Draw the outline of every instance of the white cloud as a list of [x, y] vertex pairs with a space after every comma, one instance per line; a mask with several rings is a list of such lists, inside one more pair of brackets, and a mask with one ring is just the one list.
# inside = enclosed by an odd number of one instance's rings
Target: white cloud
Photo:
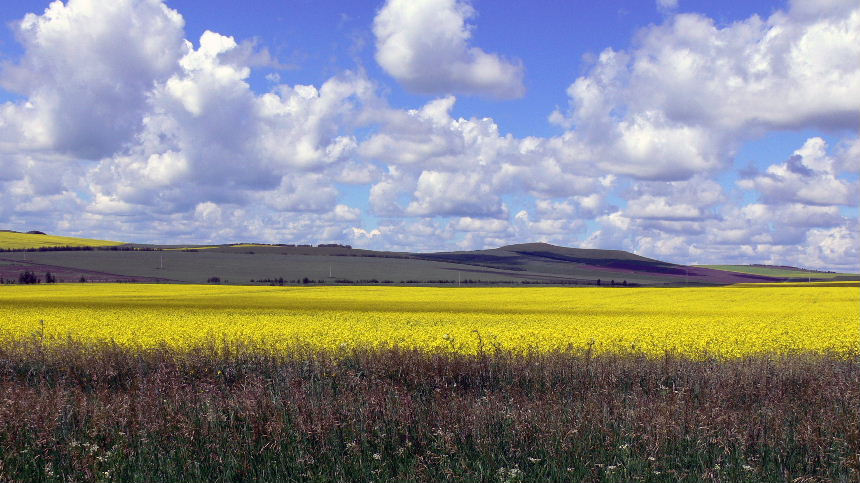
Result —
[[838, 178], [839, 163], [826, 153], [826, 144], [822, 138], [811, 138], [799, 149], [784, 163], [770, 165], [764, 173], [758, 173], [738, 181], [738, 185], [744, 188], [760, 192], [764, 201], [770, 203], [796, 202], [820, 205], [856, 205], [860, 191], [857, 183]]
[[332, 179], [340, 183], [348, 184], [363, 185], [371, 184], [376, 182], [381, 178], [382, 174], [378, 166], [371, 163], [362, 163], [355, 161], [349, 161], [340, 164], [328, 171], [327, 175]]
[[569, 139], [594, 147], [596, 162], [606, 171], [643, 179], [676, 180], [723, 168], [742, 141], [773, 130], [808, 128], [857, 130], [860, 103], [860, 72], [856, 60], [860, 55], [860, 8], [852, 1], [833, 2], [811, 15], [811, 2], [797, 2], [787, 11], [777, 11], [765, 20], [756, 16], [720, 27], [712, 19], [698, 14], [680, 14], [669, 17], [665, 23], [647, 28], [638, 35], [635, 47], [629, 51], [604, 50], [589, 73], [577, 79], [568, 90], [571, 104], [569, 113], [554, 112], [550, 120], [574, 130]]
[[799, 257], [800, 263], [806, 266], [819, 267], [828, 267], [849, 270], [856, 270], [856, 261], [860, 256], [860, 239], [855, 223], [852, 227], [841, 226], [829, 229], [818, 229], [812, 230], [808, 233], [806, 242], [802, 248], [803, 253]]
[[660, 11], [667, 12], [674, 10], [678, 7], [678, 0], [656, 0], [657, 6]]
[[528, 212], [522, 209], [514, 218], [520, 230], [525, 236], [527, 241], [533, 241], [534, 236], [544, 237], [541, 239], [545, 241], [552, 240], [569, 240], [585, 225], [582, 220], [563, 218], [557, 218], [549, 217], [542, 219], [532, 220]]
[[469, 44], [473, 27], [466, 23], [476, 12], [466, 0], [388, 0], [374, 19], [373, 30], [376, 37], [376, 60], [384, 69], [410, 91], [429, 94], [463, 93], [483, 95], [500, 98], [512, 98], [521, 97], [525, 90], [522, 83], [523, 69], [519, 62], [506, 60]]
[[839, 172], [855, 173], [860, 173], [860, 148], [860, 137], [855, 137], [841, 141], [837, 147], [835, 168]]
[[[325, 177], [317, 174], [302, 174], [304, 175], [285, 176], [281, 179], [281, 183], [277, 189], [262, 193], [266, 205], [278, 211], [322, 213], [336, 208], [338, 193], [337, 189], [331, 185], [329, 180]], [[341, 212], [345, 211], [341, 208]]]
[[[222, 62], [222, 56], [238, 48], [234, 39], [207, 31], [202, 35], [199, 49], [189, 51], [179, 62], [180, 70], [163, 83], [155, 85], [150, 97], [151, 111], [146, 114], [135, 145], [104, 160], [92, 171], [90, 178], [95, 194], [108, 194], [134, 204], [154, 204], [167, 211], [184, 210], [198, 202], [208, 200], [240, 202], [249, 198], [248, 192], [278, 190], [261, 197], [274, 209], [318, 212], [333, 207], [337, 194], [331, 177], [312, 176], [305, 173], [337, 168], [348, 160], [357, 143], [353, 136], [340, 134], [353, 119], [356, 103], [370, 95], [370, 84], [364, 78], [350, 74], [331, 79], [319, 87], [278, 85], [272, 92], [256, 95], [245, 81], [250, 73], [248, 67]], [[295, 180], [308, 181], [305, 187]]]
[[628, 207], [625, 213], [627, 216], [635, 218], [670, 220], [695, 220], [703, 217], [702, 213], [698, 207], [682, 203], [671, 203], [666, 198], [647, 195], [628, 202]]
[[508, 220], [498, 219], [463, 217], [459, 217], [450, 224], [451, 228], [457, 231], [469, 232], [492, 233], [502, 233], [510, 230], [511, 226]]
[[354, 227], [352, 228], [353, 234], [353, 239], [355, 240], [372, 239], [381, 236], [381, 230], [375, 229], [369, 231], [362, 228]]
[[[371, 188], [371, 203], [377, 213], [386, 216], [404, 213], [423, 216], [444, 215], [500, 216], [499, 196], [508, 193], [525, 193], [542, 198], [570, 196], [591, 196], [603, 183], [593, 169], [570, 159], [570, 146], [555, 139], [529, 137], [520, 139], [500, 133], [498, 125], [490, 118], [454, 119], [450, 113], [456, 100], [451, 96], [430, 101], [420, 109], [400, 111], [390, 109], [378, 114], [384, 122], [375, 133], [359, 145], [358, 152], [362, 157], [389, 165], [389, 172]], [[612, 178], [606, 178], [607, 186], [611, 186]]]
[[[489, 117], [452, 117], [455, 96], [440, 97], [414, 109], [391, 108], [367, 74], [345, 72], [317, 85], [288, 85], [287, 75], [269, 76], [265, 92], [250, 87], [253, 67], [285, 68], [261, 46], [207, 30], [196, 45], [183, 40], [183, 18], [157, 0], [118, 0], [107, 5], [91, 0], [52, 3], [44, 15], [31, 15], [16, 26], [24, 51], [19, 60], [3, 65], [2, 85], [23, 98], [0, 105], [0, 223], [6, 226], [139, 241], [186, 241], [343, 242], [371, 248], [411, 250], [471, 249], [538, 240], [567, 245], [624, 249], [677, 261], [802, 264], [813, 267], [857, 268], [856, 217], [860, 144], [856, 136], [858, 76], [858, 7], [851, 2], [793, 2], [789, 10], [721, 25], [701, 15], [667, 13], [663, 24], [644, 28], [631, 49], [603, 51], [592, 67], [569, 87], [570, 108], [551, 117], [565, 131], [554, 137], [514, 137]], [[380, 11], [376, 27], [388, 29], [377, 52], [413, 74], [433, 65], [435, 74], [420, 78], [428, 92], [462, 92], [509, 97], [522, 93], [522, 68], [469, 45], [471, 6], [450, 0], [434, 11], [421, 2], [390, 2]], [[727, 185], [731, 156], [744, 141], [774, 131], [800, 129], [846, 137], [830, 146], [814, 134], [787, 160], [767, 160], [762, 172], [745, 172], [734, 186]], [[482, 84], [474, 66], [489, 59], [505, 72]], [[369, 189], [367, 210], [380, 219], [365, 227], [362, 200], [353, 200], [362, 185]], [[463, 77], [453, 77], [432, 54], [465, 65]], [[383, 16], [404, 15], [404, 25], [381, 24]], [[350, 197], [339, 192], [339, 184], [350, 184]]]
[[49, 149], [75, 156], [98, 157], [109, 155], [131, 140], [140, 127], [151, 86], [168, 78], [176, 70], [176, 62], [186, 52], [182, 39], [184, 22], [180, 14], [156, 0], [119, 0], [108, 2], [89, 0], [70, 0], [66, 3], [58, 1], [52, 2], [42, 15], [29, 14], [13, 26], [26, 53], [19, 62], [3, 65], [0, 86], [27, 97], [26, 102], [4, 104], [0, 113], [0, 144], [16, 140], [18, 149]]
[[354, 208], [344, 204], [337, 204], [332, 211], [330, 215], [333, 220], [340, 221], [350, 221], [352, 222], [360, 220], [361, 210], [357, 208]]
[[482, 183], [479, 177], [467, 172], [459, 172], [455, 173], [435, 171], [425, 171], [420, 174], [414, 195], [415, 199], [406, 208], [406, 214], [421, 216], [434, 215], [470, 215], [494, 217], [506, 216], [506, 209], [500, 199], [493, 191], [490, 185]]
[[369, 232], [365, 230], [357, 231], [354, 227], [352, 231], [355, 236], [353, 240], [353, 245], [361, 248], [409, 251], [438, 251], [440, 247], [448, 246], [455, 236], [452, 229], [438, 221], [428, 219], [410, 220], [411, 221], [400, 220], [383, 223]]

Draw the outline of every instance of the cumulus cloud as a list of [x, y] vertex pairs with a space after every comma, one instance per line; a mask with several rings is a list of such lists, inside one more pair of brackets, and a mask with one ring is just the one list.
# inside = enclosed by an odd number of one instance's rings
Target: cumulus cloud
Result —
[[788, 11], [777, 11], [765, 20], [756, 16], [721, 27], [704, 15], [684, 13], [670, 16], [665, 23], [646, 28], [640, 34], [634, 48], [628, 51], [603, 50], [590, 72], [569, 86], [570, 106], [568, 113], [554, 112], [550, 120], [575, 131], [574, 139], [594, 146], [599, 165], [607, 171], [643, 179], [676, 180], [724, 167], [742, 141], [769, 131], [804, 128], [857, 130], [860, 105], [860, 73], [856, 60], [860, 55], [860, 9], [851, 1], [834, 1], [812, 14], [811, 2], [794, 2]]
[[[338, 203], [339, 192], [333, 183], [368, 183], [380, 176], [374, 165], [358, 165], [351, 156], [358, 145], [352, 131], [360, 104], [374, 96], [372, 84], [361, 75], [345, 72], [318, 86], [274, 84], [269, 92], [255, 93], [247, 82], [252, 66], [283, 67], [263, 48], [257, 49], [253, 40], [238, 42], [232, 37], [205, 30], [196, 45], [184, 39], [182, 15], [156, 0], [121, 0], [108, 4], [87, 0], [52, 3], [41, 15], [29, 14], [14, 26], [24, 51], [20, 59], [3, 65], [2, 87], [22, 95], [24, 100], [0, 104], [0, 156], [4, 157], [0, 185], [10, 208], [0, 211], [0, 222], [26, 224], [25, 214], [44, 211], [44, 225], [80, 232], [88, 229], [116, 235], [117, 230], [140, 241], [197, 235], [202, 239], [218, 235], [249, 234], [268, 239], [276, 234], [298, 236], [298, 226], [321, 238], [347, 240], [346, 224], [360, 218], [360, 210]], [[282, 214], [295, 214], [289, 230], [270, 227]], [[328, 220], [317, 230], [308, 216]], [[173, 223], [183, 224], [188, 230], [171, 229]]]
[[348, 123], [359, 99], [370, 95], [369, 83], [364, 78], [350, 74], [331, 79], [319, 87], [278, 85], [270, 92], [257, 96], [246, 82], [250, 68], [225, 62], [221, 58], [238, 47], [234, 38], [205, 31], [196, 50], [188, 44], [188, 53], [179, 60], [177, 72], [163, 82], [154, 86], [150, 94], [150, 110], [145, 116], [135, 144], [100, 162], [89, 177], [97, 195], [107, 193], [133, 204], [157, 204], [161, 210], [183, 211], [200, 201], [241, 202], [248, 200], [252, 191], [267, 191], [263, 198], [269, 206], [279, 210], [320, 211], [334, 205], [337, 194], [331, 179], [306, 175], [343, 164], [357, 145], [354, 136], [340, 133]]
[[698, 207], [683, 203], [671, 203], [665, 198], [646, 195], [628, 202], [627, 216], [643, 219], [676, 220], [695, 220], [702, 218], [702, 213]]
[[184, 55], [186, 47], [182, 41], [184, 22], [180, 14], [157, 0], [119, 0], [108, 2], [89, 0], [70, 0], [66, 3], [55, 1], [41, 15], [29, 14], [12, 26], [26, 53], [19, 62], [3, 64], [0, 82], [3, 88], [27, 97], [27, 102], [5, 104], [0, 111], [0, 144], [17, 138], [17, 149], [49, 149], [75, 156], [94, 158], [110, 155], [134, 137], [148, 108], [147, 99], [152, 86], [167, 79], [175, 70], [178, 59]]
[[533, 237], [536, 235], [543, 241], [570, 240], [584, 225], [584, 221], [573, 218], [548, 217], [541, 219], [533, 219], [526, 210], [521, 210], [515, 217], [515, 221], [520, 231]]
[[406, 210], [407, 214], [422, 216], [433, 214], [454, 215], [506, 216], [506, 208], [490, 186], [481, 182], [480, 178], [467, 172], [460, 172], [456, 173], [433, 171], [424, 171], [419, 177], [416, 190], [414, 194], [415, 200], [408, 205]]
[[[344, 242], [369, 248], [413, 250], [469, 249], [540, 240], [565, 245], [625, 249], [674, 261], [782, 263], [857, 270], [857, 216], [860, 141], [856, 138], [858, 99], [858, 10], [851, 2], [795, 1], [788, 10], [723, 25], [701, 15], [667, 13], [663, 23], [643, 29], [630, 49], [603, 51], [588, 70], [568, 87], [569, 107], [550, 116], [561, 132], [552, 137], [507, 135], [492, 117], [453, 117], [454, 95], [444, 95], [412, 109], [393, 108], [365, 72], [342, 72], [317, 85], [286, 84], [287, 73], [270, 77], [266, 89], [253, 90], [249, 81], [254, 67], [284, 68], [263, 46], [207, 30], [195, 41], [184, 41], [183, 18], [158, 0], [118, 0], [108, 5], [92, 0], [57, 2], [13, 25], [24, 54], [2, 66], [2, 86], [22, 97], [0, 105], [0, 224], [10, 226], [138, 241], [185, 241]], [[510, 97], [522, 94], [522, 67], [470, 45], [472, 8], [463, 1], [405, 2], [391, 0], [381, 8], [375, 22], [380, 64], [411, 90], [446, 94], [454, 92]], [[734, 151], [745, 141], [772, 132], [797, 128], [816, 132], [787, 159], [756, 159], [761, 169], [736, 174], [730, 170]], [[343, 184], [368, 188], [367, 204], [339, 192]]]
[[624, 211], [625, 216], [636, 219], [671, 221], [694, 221], [715, 217], [714, 213], [716, 205], [725, 200], [722, 186], [716, 182], [700, 175], [689, 180], [669, 182], [638, 182], [626, 193], [627, 207]]
[[352, 233], [356, 235], [353, 242], [354, 246], [371, 249], [382, 249], [406, 251], [438, 251], [440, 247], [448, 246], [454, 239], [454, 231], [448, 226], [440, 221], [431, 219], [405, 220], [400, 219], [383, 222], [378, 227], [371, 230], [353, 228]]
[[856, 270], [856, 264], [845, 262], [860, 259], [860, 237], [855, 223], [854, 227], [844, 226], [828, 229], [819, 229], [811, 230], [807, 235], [806, 242], [802, 248], [802, 252], [798, 258], [801, 264], [814, 267], [826, 267], [839, 268], [847, 270]]
[[738, 183], [742, 188], [759, 191], [764, 202], [773, 203], [795, 202], [821, 205], [856, 205], [860, 192], [857, 181], [851, 182], [838, 177], [841, 163], [827, 154], [827, 145], [823, 139], [817, 137], [808, 139], [803, 147], [799, 149], [784, 163], [770, 165], [763, 173], [757, 173], [742, 179]]
[[508, 220], [498, 219], [477, 218], [467, 217], [459, 217], [451, 223], [451, 227], [457, 231], [487, 233], [503, 233], [509, 231], [511, 226]]
[[[795, 153], [793, 158], [783, 163], [770, 165], [767, 172], [772, 173], [775, 165], [782, 174], [788, 173], [805, 178], [807, 184], [759, 173], [741, 179], [737, 184], [741, 191], [730, 190], [701, 174], [688, 181], [667, 182], [639, 181], [621, 191], [627, 204], [596, 218], [598, 229], [589, 234], [583, 245], [587, 247], [618, 248], [657, 258], [702, 263], [766, 263], [849, 270], [857, 270], [856, 249], [848, 244], [857, 237], [856, 218], [846, 216], [840, 208], [841, 194], [836, 190], [829, 199], [813, 196], [803, 188], [812, 189], [823, 175], [834, 179], [841, 166], [840, 156], [854, 145], [853, 139], [844, 141], [831, 154], [822, 138], [809, 138]], [[558, 211], [570, 216], [574, 207], [563, 203]], [[842, 181], [849, 186], [856, 193], [856, 182]], [[760, 201], [744, 202], [755, 197]]]
[[674, 10], [678, 7], [678, 0], [657, 0], [657, 6], [660, 11], [667, 12]]
[[476, 12], [466, 0], [388, 0], [374, 19], [373, 30], [376, 37], [376, 59], [382, 68], [410, 91], [428, 94], [462, 93], [483, 95], [500, 98], [521, 98], [525, 90], [522, 83], [523, 69], [520, 62], [503, 59], [499, 56], [470, 45], [472, 26], [466, 23]]
[[599, 172], [586, 164], [579, 165], [580, 156], [571, 156], [571, 146], [559, 139], [530, 137], [519, 138], [503, 133], [492, 118], [455, 118], [450, 114], [456, 100], [452, 95], [429, 102], [419, 109], [404, 111], [390, 109], [378, 115], [384, 120], [377, 131], [359, 145], [357, 152], [364, 158], [387, 164], [389, 171], [371, 189], [371, 203], [378, 214], [385, 215], [406, 214], [420, 216], [444, 215], [497, 217], [505, 213], [499, 200], [503, 193], [524, 193], [541, 198], [592, 195], [604, 183], [612, 184], [612, 178], [599, 176]]

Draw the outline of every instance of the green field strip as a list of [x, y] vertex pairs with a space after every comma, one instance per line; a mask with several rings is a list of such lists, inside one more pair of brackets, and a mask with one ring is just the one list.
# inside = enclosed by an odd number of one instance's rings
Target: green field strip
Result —
[[123, 242], [52, 235], [35, 234], [12, 232], [0, 232], [0, 249], [33, 249], [55, 247], [93, 247], [114, 246], [123, 245]]
[[841, 276], [858, 276], [858, 274], [844, 273], [829, 273], [800, 270], [794, 270], [771, 267], [765, 267], [745, 265], [693, 265], [698, 267], [732, 272], [786, 278], [801, 278], [824, 279], [830, 279]]

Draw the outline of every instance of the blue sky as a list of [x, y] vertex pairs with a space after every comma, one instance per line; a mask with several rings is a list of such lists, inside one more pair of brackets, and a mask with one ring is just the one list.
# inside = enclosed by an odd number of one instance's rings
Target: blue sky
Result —
[[845, 270], [858, 270], [858, 118], [860, 97], [860, 9], [853, 1], [735, 2], [674, 1], [522, 2], [443, 0], [197, 2], [188, 0], [70, 0], [54, 3], [25, 1], [0, 4], [0, 176], [0, 227], [145, 242], [338, 242], [371, 248], [403, 250], [473, 249], [538, 240], [570, 246], [617, 248], [671, 261], [695, 263], [770, 263]]

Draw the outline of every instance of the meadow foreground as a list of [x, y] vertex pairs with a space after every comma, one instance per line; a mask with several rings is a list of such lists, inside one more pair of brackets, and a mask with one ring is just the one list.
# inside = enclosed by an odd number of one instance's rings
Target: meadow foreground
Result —
[[860, 473], [860, 363], [858, 359], [856, 287], [794, 287], [698, 289], [547, 289], [284, 288], [133, 285], [0, 287], [0, 478], [4, 481], [532, 481], [855, 481]]

